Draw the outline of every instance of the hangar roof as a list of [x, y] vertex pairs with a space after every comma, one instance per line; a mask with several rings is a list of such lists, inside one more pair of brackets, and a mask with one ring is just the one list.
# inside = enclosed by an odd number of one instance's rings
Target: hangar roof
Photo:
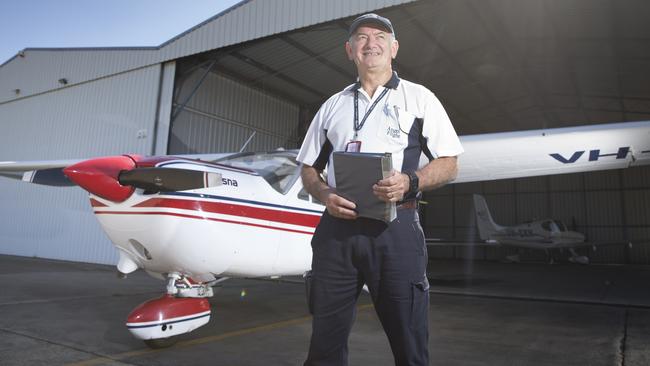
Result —
[[[468, 134], [650, 119], [650, 23], [646, 20], [650, 11], [650, 2], [640, 0], [620, 1], [598, 0], [519, 0], [441, 0], [436, 1], [418, 1], [382, 9], [378, 13], [389, 18], [395, 27], [400, 45], [395, 67], [401, 77], [424, 84], [436, 93], [447, 109], [459, 133]], [[202, 60], [217, 59], [216, 70], [309, 106], [318, 106], [327, 97], [355, 80], [355, 68], [346, 58], [343, 48], [348, 26], [354, 17], [347, 17], [199, 55]]]
[[[75, 48], [27, 48], [0, 66], [0, 103], [123, 72], [203, 52], [262, 38], [321, 23], [398, 4], [407, 3], [415, 0], [264, 0], [245, 0], [222, 12], [157, 47]], [[65, 84], [58, 81], [65, 78]]]
[[[25, 50], [25, 57], [16, 57], [0, 68], [0, 84], [7, 90], [24, 80], [10, 77], [53, 64], [48, 86], [36, 85], [31, 93], [59, 87], [56, 80], [76, 71], [82, 80], [179, 58], [183, 65], [204, 67], [214, 61], [214, 70], [308, 107], [315, 108], [328, 96], [355, 80], [355, 69], [345, 56], [343, 46], [351, 20], [360, 13], [374, 11], [391, 19], [397, 31], [400, 49], [395, 68], [402, 77], [424, 84], [437, 94], [449, 112], [459, 133], [464, 134], [650, 119], [650, 24], [646, 18], [650, 11], [650, 2], [642, 0], [615, 1], [607, 0], [449, 0], [391, 1], [250, 0], [241, 3], [158, 47], [134, 49], [85, 50]], [[16, 97], [0, 90], [0, 103]], [[31, 58], [37, 60], [24, 67]]]

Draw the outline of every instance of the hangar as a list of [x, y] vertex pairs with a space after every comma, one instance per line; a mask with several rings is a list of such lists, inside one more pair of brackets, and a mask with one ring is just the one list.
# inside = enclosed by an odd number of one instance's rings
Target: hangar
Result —
[[[650, 27], [646, 20], [650, 7], [646, 1], [570, 0], [565, 1], [391, 0], [373, 1], [249, 0], [238, 4], [157, 47], [133, 48], [24, 49], [0, 67], [0, 123], [4, 124], [0, 142], [0, 160], [65, 159], [131, 153], [146, 155], [208, 153], [239, 150], [252, 137], [245, 149], [254, 151], [297, 147], [312, 115], [325, 98], [354, 81], [355, 73], [342, 48], [350, 21], [363, 12], [376, 12], [393, 20], [401, 48], [395, 66], [400, 76], [426, 85], [440, 97], [460, 135], [643, 120], [650, 120]], [[536, 217], [550, 216], [561, 219], [594, 240], [635, 241], [635, 246], [609, 246], [589, 255], [594, 262], [650, 264], [650, 204], [650, 169], [646, 168], [452, 185], [428, 194], [423, 219], [426, 235], [463, 240], [477, 235], [471, 212], [471, 194], [486, 195], [497, 221], [512, 224]], [[118, 257], [89, 211], [85, 191], [28, 186], [13, 181], [1, 180], [0, 253], [98, 263], [115, 263]], [[429, 253], [439, 257], [497, 259], [508, 253], [506, 249], [478, 249], [470, 253], [450, 246]], [[539, 253], [525, 253], [539, 260]]]

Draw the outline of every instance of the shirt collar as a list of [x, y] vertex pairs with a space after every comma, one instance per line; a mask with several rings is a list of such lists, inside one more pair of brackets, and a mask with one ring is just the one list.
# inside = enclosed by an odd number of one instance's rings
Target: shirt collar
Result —
[[[384, 86], [386, 88], [394, 89], [395, 90], [398, 86], [401, 79], [399, 78], [397, 73], [393, 70], [391, 78], [389, 80]], [[352, 91], [357, 90], [361, 88], [361, 85], [359, 80], [357, 77], [357, 81], [348, 88], [349, 91]]]
[[384, 86], [384, 87], [393, 89], [397, 89], [398, 85], [399, 85], [400, 79], [395, 71], [393, 71], [391, 78]]

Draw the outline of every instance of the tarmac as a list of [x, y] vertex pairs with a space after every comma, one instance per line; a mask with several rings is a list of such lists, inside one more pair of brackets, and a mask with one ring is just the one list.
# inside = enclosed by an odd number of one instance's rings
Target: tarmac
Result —
[[[165, 284], [141, 271], [129, 275], [127, 279], [117, 279], [115, 267], [11, 256], [0, 256], [0, 365], [301, 365], [305, 358], [309, 342], [311, 323], [300, 278], [290, 278], [278, 281], [234, 279], [224, 281], [211, 300], [212, 316], [209, 324], [183, 337], [173, 347], [153, 350], [131, 336], [124, 324], [127, 316], [138, 304], [162, 294]], [[429, 263], [431, 294], [429, 321], [431, 365], [604, 365], [631, 366], [650, 365], [650, 267], [591, 265], [447, 261], [437, 260]], [[349, 342], [351, 365], [393, 365], [392, 353], [368, 296], [365, 292], [359, 299], [357, 317]]]

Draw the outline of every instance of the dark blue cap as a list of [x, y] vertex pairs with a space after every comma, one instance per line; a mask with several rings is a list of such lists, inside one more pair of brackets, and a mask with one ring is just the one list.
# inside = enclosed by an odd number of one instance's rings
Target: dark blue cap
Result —
[[352, 23], [349, 29], [349, 36], [352, 36], [359, 27], [366, 24], [371, 24], [376, 25], [382, 28], [396, 36], [394, 29], [390, 20], [386, 18], [373, 13], [369, 13], [360, 16], [355, 19]]

